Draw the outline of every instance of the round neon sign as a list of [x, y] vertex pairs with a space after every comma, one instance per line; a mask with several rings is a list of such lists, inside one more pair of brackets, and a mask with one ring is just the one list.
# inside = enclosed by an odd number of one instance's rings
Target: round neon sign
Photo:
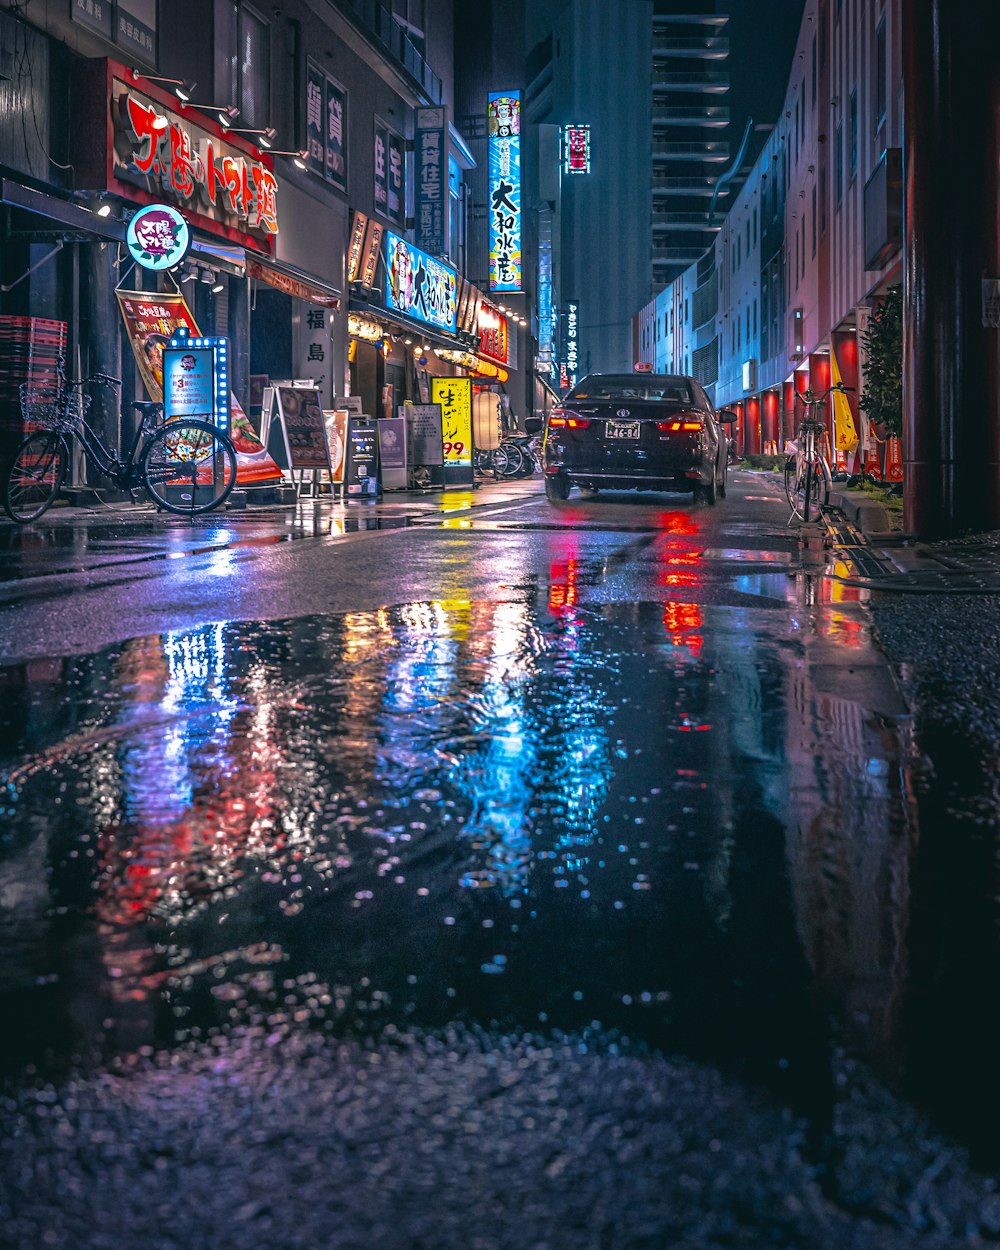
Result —
[[191, 243], [191, 232], [187, 221], [177, 209], [167, 204], [154, 204], [139, 210], [130, 220], [126, 232], [126, 243], [133, 260], [142, 267], [156, 271], [168, 270], [180, 263], [186, 255]]

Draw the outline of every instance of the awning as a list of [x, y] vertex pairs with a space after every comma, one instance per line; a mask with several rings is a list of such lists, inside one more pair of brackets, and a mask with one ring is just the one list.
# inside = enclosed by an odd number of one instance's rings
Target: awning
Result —
[[0, 183], [0, 202], [31, 212], [59, 224], [62, 233], [69, 235], [88, 235], [111, 241], [124, 241], [126, 225], [112, 218], [102, 218], [85, 206], [46, 193], [21, 184], [8, 178], [1, 178]]
[[335, 310], [341, 308], [341, 293], [336, 289], [284, 262], [267, 262], [247, 254], [246, 261], [247, 275], [251, 278], [263, 281], [288, 295]]
[[246, 265], [245, 251], [241, 246], [220, 243], [195, 236], [191, 241], [190, 253], [202, 262], [240, 277], [244, 276]]
[[431, 346], [457, 350], [468, 350], [467, 344], [461, 339], [438, 327], [433, 327], [398, 312], [367, 301], [352, 295], [349, 302], [350, 309], [359, 314], [393, 326]]

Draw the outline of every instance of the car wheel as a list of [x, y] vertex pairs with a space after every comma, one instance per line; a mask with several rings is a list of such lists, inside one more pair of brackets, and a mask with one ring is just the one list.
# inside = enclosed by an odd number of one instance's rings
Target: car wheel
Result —
[[545, 476], [545, 491], [547, 499], [551, 502], [558, 502], [567, 500], [570, 492], [570, 483], [562, 472]]
[[721, 475], [718, 482], [718, 494], [720, 498], [725, 498], [727, 491], [727, 465], [725, 461], [721, 461]]
[[717, 486], [717, 482], [714, 472], [712, 480], [709, 484], [698, 486], [695, 491], [695, 500], [700, 499], [711, 506], [716, 504], [718, 496]]

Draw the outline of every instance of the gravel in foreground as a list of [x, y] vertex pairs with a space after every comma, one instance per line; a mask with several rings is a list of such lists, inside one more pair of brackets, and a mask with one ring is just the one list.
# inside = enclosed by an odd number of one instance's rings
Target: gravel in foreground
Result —
[[198, 1048], [140, 1058], [123, 1070], [7, 1092], [0, 1106], [6, 1128], [0, 1140], [0, 1245], [6, 1250], [225, 1250], [317, 1250], [708, 1250], [773, 1246], [810, 1250], [894, 1250], [995, 1244], [1000, 1238], [1000, 1201], [995, 1180], [973, 1172], [961, 1150], [938, 1137], [862, 1070], [838, 1060], [837, 1167], [829, 1172], [806, 1161], [805, 1126], [767, 1099], [700, 1066], [573, 1038], [556, 1041], [456, 1031], [444, 1036], [400, 1035], [367, 1045], [284, 1031], [249, 1030]]

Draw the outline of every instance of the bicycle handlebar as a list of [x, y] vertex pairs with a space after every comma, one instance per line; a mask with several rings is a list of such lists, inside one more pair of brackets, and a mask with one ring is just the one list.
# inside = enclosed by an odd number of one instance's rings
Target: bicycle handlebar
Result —
[[796, 390], [794, 395], [808, 408], [819, 403], [835, 392], [846, 393], [853, 393], [855, 388], [847, 386], [841, 382], [828, 388], [820, 394], [815, 394], [810, 388], [803, 392]]
[[94, 372], [82, 381], [81, 385], [90, 382], [98, 382], [103, 384], [116, 386], [121, 384], [121, 379], [98, 372]]

